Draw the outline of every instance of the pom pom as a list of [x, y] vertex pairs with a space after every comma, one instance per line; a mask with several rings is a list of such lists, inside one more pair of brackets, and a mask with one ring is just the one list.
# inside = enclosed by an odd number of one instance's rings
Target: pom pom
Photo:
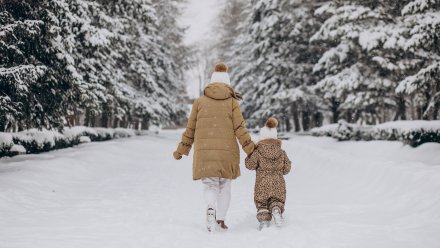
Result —
[[270, 128], [268, 129], [272, 128], [276, 128], [278, 126], [278, 122], [277, 119], [273, 118], [275, 117], [270, 117], [267, 121], [266, 123], [266, 127]]
[[215, 65], [215, 72], [227, 72], [228, 70], [228, 66], [224, 63], [219, 63]]

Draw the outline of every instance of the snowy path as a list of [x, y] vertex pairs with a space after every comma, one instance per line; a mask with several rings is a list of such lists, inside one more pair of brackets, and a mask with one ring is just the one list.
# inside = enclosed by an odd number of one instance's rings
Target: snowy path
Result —
[[82, 145], [78, 147], [37, 155], [31, 155], [0, 159], [0, 248], [46, 248], [149, 247], [308, 247], [369, 247], [400, 248], [411, 247], [440, 248], [440, 144], [426, 144], [416, 149], [404, 146], [397, 142], [355, 142], [338, 143], [328, 138], [295, 137], [283, 145], [293, 161], [293, 172], [287, 176], [288, 196], [285, 215], [286, 223], [280, 230], [272, 227], [261, 232], [256, 230], [255, 209], [252, 201], [254, 174], [242, 168], [242, 175], [232, 186], [232, 202], [227, 221], [230, 229], [227, 233], [209, 235], [204, 228], [204, 206], [200, 181], [191, 181], [191, 159], [186, 157], [180, 161], [173, 161], [171, 154], [177, 144], [181, 132], [167, 131], [156, 137], [143, 137]]

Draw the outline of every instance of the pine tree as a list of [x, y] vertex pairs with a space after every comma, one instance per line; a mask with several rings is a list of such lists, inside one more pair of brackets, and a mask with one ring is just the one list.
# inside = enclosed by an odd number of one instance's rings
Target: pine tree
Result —
[[[396, 92], [407, 96], [411, 105], [412, 118], [434, 119], [438, 119], [440, 106], [440, 68], [440, 35], [440, 2], [433, 0], [414, 0], [403, 6], [401, 10], [402, 17], [401, 24], [401, 28], [387, 38], [386, 45], [400, 51], [404, 51], [405, 55], [404, 60], [399, 62], [404, 64], [407, 57], [414, 58], [419, 63], [413, 63], [417, 66], [405, 71], [405, 77], [399, 83]], [[414, 75], [407, 76], [409, 73]]]
[[[318, 22], [312, 18], [313, 10], [318, 1], [310, 1], [300, 2], [283, 0], [285, 1], [253, 1], [249, 3], [238, 1], [230, 1], [222, 12], [224, 16], [232, 15], [229, 20], [221, 24], [220, 33], [224, 38], [220, 41], [224, 46], [222, 55], [231, 61], [231, 73], [233, 80], [237, 85], [237, 89], [243, 93], [245, 100], [242, 108], [251, 125], [261, 125], [265, 117], [276, 115], [283, 119], [284, 126], [288, 131], [293, 126], [289, 120], [293, 119], [296, 130], [300, 130], [301, 126], [307, 129], [312, 126], [320, 123], [321, 118], [317, 115], [312, 114], [316, 108], [314, 97], [308, 87], [314, 80], [314, 76], [311, 71], [320, 51], [319, 46], [309, 45], [309, 38], [318, 27]], [[234, 22], [239, 22], [239, 25], [234, 25]]]
[[[344, 1], [336, 3], [331, 2], [316, 11], [317, 16], [323, 16], [326, 21], [311, 40], [315, 42], [324, 42], [331, 46], [315, 66], [315, 72], [324, 74], [325, 78], [316, 84], [316, 88], [327, 100], [328, 109], [333, 111], [333, 121], [337, 120], [341, 115], [349, 120], [371, 123], [382, 122], [389, 120], [406, 119], [408, 102], [412, 105], [416, 101], [420, 103], [419, 108], [421, 113], [418, 118], [412, 113], [412, 119], [435, 117], [438, 113], [436, 94], [438, 87], [431, 78], [436, 72], [436, 61], [438, 61], [438, 13], [438, 5], [435, 1], [423, 0], [391, 2], [371, 1], [360, 1]], [[418, 73], [411, 77], [407, 75]]]
[[[183, 30], [177, 26], [178, 9], [177, 2], [152, 2], [148, 0], [126, 1], [89, 0], [17, 1], [6, 0], [1, 2], [0, 29], [0, 53], [7, 56], [0, 56], [0, 97], [1, 107], [0, 118], [1, 128], [16, 126], [20, 129], [34, 127], [63, 127], [65, 115], [75, 115], [79, 124], [81, 115], [85, 116], [84, 125], [91, 126], [137, 127], [142, 123], [144, 128], [153, 123], [173, 123], [184, 115], [184, 107], [178, 105], [179, 98], [185, 94], [182, 79], [182, 67], [185, 49], [181, 42], [183, 35]], [[160, 27], [166, 27], [165, 31], [161, 32]]]
[[331, 2], [324, 5], [315, 12], [318, 16], [324, 16], [325, 21], [318, 32], [311, 37], [312, 42], [324, 42], [330, 46], [316, 64], [313, 71], [325, 75], [323, 79], [317, 83], [315, 87], [324, 97], [328, 109], [332, 111], [333, 122], [342, 117], [350, 121], [354, 121], [370, 123], [382, 122], [387, 119], [387, 111], [396, 107], [396, 101], [393, 97], [392, 89], [396, 86], [390, 78], [390, 74], [380, 69], [376, 64], [375, 59], [387, 56], [383, 50], [374, 48], [377, 44], [375, 38], [383, 32], [376, 29], [385, 26], [390, 22], [390, 15], [384, 7], [380, 5], [378, 1], [364, 1], [360, 0], [335, 3]]
[[228, 0], [220, 16], [222, 20], [218, 29], [221, 38], [217, 46], [221, 48], [220, 55], [230, 62], [233, 81], [245, 97], [242, 108], [251, 125], [259, 125], [258, 121], [274, 114], [282, 118], [286, 128], [290, 129], [292, 119], [296, 131], [321, 124], [324, 117], [335, 123], [342, 118], [355, 122], [371, 124], [392, 120], [407, 119], [409, 114], [414, 119], [437, 119], [439, 112], [438, 60], [439, 1], [431, 0], [380, 1], [374, 0], [321, 1], [290, 1], [286, 0], [260, 1], [238, 1]]
[[0, 6], [0, 54], [0, 98], [2, 103], [0, 109], [0, 129], [17, 130], [34, 127], [62, 127], [65, 114], [64, 102], [68, 100], [72, 86], [60, 67], [62, 67], [56, 60], [56, 51], [52, 47], [52, 42], [50, 33], [52, 26], [44, 21], [48, 14], [46, 10], [47, 1], [29, 1], [21, 0], [17, 1], [3, 0]]
[[[288, 66], [287, 74], [284, 76], [284, 80], [288, 82], [287, 89], [280, 92], [275, 95], [275, 100], [282, 102], [279, 108], [280, 112], [284, 113], [284, 119], [288, 130], [290, 130], [290, 118], [293, 119], [295, 131], [306, 130], [312, 127], [321, 125], [323, 117], [320, 112], [319, 105], [320, 100], [314, 93], [310, 86], [319, 79], [318, 75], [313, 74], [312, 69], [322, 53], [325, 46], [318, 44], [310, 44], [309, 39], [318, 29], [321, 23], [313, 15], [314, 10], [321, 5], [320, 1], [304, 1], [300, 2], [294, 1], [285, 1], [282, 6], [283, 13], [283, 30], [285, 39], [289, 42], [284, 43], [284, 51], [283, 56]], [[290, 106], [290, 110], [286, 114], [285, 106]]]

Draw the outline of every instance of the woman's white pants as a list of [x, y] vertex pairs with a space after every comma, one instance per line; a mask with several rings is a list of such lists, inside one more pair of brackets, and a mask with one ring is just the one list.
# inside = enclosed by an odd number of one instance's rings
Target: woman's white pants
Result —
[[216, 209], [216, 220], [225, 220], [226, 215], [229, 207], [231, 196], [231, 179], [220, 178], [218, 177], [206, 177], [201, 179], [204, 186], [204, 197], [209, 209], [210, 208]]

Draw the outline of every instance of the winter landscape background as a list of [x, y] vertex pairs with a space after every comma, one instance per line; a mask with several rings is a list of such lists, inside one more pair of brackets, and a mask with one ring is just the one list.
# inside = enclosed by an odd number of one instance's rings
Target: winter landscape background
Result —
[[[440, 0], [379, 1], [375, 0], [164, 0], [0, 0], [0, 247], [245, 247], [265, 247], [269, 245], [284, 247], [440, 247], [440, 215]], [[286, 177], [287, 186], [286, 223], [281, 229], [271, 228], [258, 233], [253, 200], [254, 174], [242, 168], [242, 175], [232, 186], [232, 203], [227, 221], [231, 229], [226, 233], [209, 235], [204, 228], [204, 207], [201, 183], [191, 181], [191, 157], [176, 162], [171, 158], [185, 125], [190, 105], [209, 81], [215, 63], [222, 61], [228, 65], [232, 86], [245, 97], [240, 106], [250, 130], [257, 131], [271, 115], [280, 120], [280, 138], [293, 163], [292, 173]]]
[[[0, 65], [0, 131], [19, 131], [32, 128], [60, 128], [71, 125], [147, 128], [152, 124], [166, 126], [183, 123], [187, 110], [185, 103], [192, 103], [187, 94], [186, 80], [203, 88], [209, 79], [215, 62], [224, 61], [229, 65], [233, 85], [244, 97], [242, 108], [250, 126], [261, 125], [266, 117], [275, 115], [282, 119], [282, 129], [299, 131], [344, 119], [350, 123], [374, 124], [397, 120], [437, 120], [439, 115], [440, 90], [439, 81], [439, 4], [438, 0], [388, 1], [363, 0], [355, 1], [295, 1], [291, 0], [257, 1], [234, 0], [212, 1], [156, 1], [152, 0], [118, 1], [57, 0], [49, 1], [1, 0]], [[187, 24], [199, 25], [189, 30], [193, 38], [185, 38], [185, 28]], [[181, 18], [189, 3], [191, 11]], [[190, 98], [197, 97], [192, 90]]]

